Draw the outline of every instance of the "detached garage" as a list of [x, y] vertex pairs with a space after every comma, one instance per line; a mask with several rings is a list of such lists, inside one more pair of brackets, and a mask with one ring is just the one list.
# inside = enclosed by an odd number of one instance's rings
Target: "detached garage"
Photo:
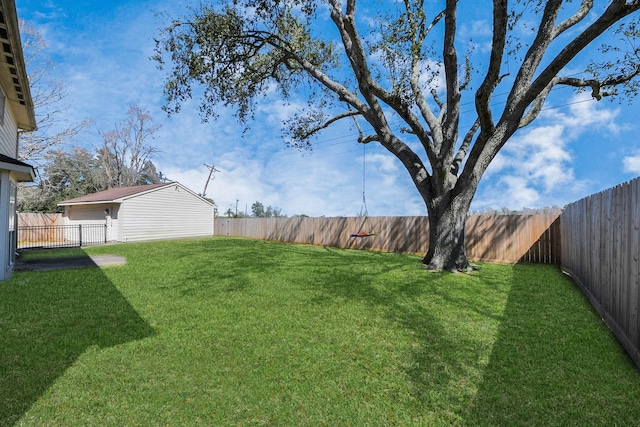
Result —
[[177, 182], [166, 183], [116, 188], [60, 202], [57, 206], [64, 206], [65, 210], [63, 215], [65, 225], [83, 225], [105, 224], [107, 241], [127, 242], [192, 237], [206, 237], [213, 236], [214, 213], [214, 204], [198, 195]]

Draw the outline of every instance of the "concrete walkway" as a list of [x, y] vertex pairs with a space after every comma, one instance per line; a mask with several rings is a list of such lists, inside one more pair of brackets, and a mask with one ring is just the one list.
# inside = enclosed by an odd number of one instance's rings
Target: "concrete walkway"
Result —
[[98, 255], [94, 256], [74, 257], [63, 258], [39, 259], [25, 260], [18, 258], [14, 266], [14, 271], [40, 271], [66, 269], [94, 267], [114, 265], [122, 265], [126, 263], [126, 258], [115, 255]]

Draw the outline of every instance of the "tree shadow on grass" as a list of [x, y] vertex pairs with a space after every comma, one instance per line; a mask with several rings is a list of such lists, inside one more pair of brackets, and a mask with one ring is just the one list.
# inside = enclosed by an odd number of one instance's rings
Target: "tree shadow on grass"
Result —
[[[390, 264], [386, 261], [353, 275], [343, 268], [328, 273], [323, 286], [325, 298], [340, 297], [364, 302], [380, 313], [395, 327], [387, 330], [410, 336], [411, 347], [402, 348], [401, 368], [412, 387], [411, 398], [397, 403], [425, 424], [500, 425], [606, 425], [612, 421], [631, 426], [640, 418], [640, 375], [602, 322], [572, 283], [555, 266], [533, 265], [498, 266], [482, 265], [477, 273], [466, 275], [443, 273], [406, 272], [406, 266]], [[354, 261], [345, 256], [345, 263]]]
[[90, 346], [110, 347], [151, 336], [155, 333], [99, 268], [86, 268], [40, 272], [16, 272], [10, 282], [0, 284], [0, 385], [0, 426], [14, 425], [43, 394], [77, 359]]
[[[491, 339], [497, 329], [508, 286], [471, 275], [426, 272], [420, 269], [416, 259], [398, 256], [397, 262], [391, 262], [388, 254], [375, 265], [368, 262], [368, 269], [355, 272], [343, 268], [354, 259], [344, 256], [344, 266], [336, 260], [337, 270], [328, 272], [323, 285], [324, 298], [344, 298], [365, 303], [384, 318], [389, 326], [385, 333], [390, 335], [378, 337], [382, 341], [395, 342], [397, 354], [392, 358], [400, 362], [397, 366], [411, 385], [410, 398], [398, 402], [399, 411], [406, 411], [418, 423], [445, 425], [456, 424], [463, 421], [475, 395], [475, 385], [481, 382], [483, 365], [489, 357]], [[403, 337], [390, 336], [397, 333]], [[318, 304], [324, 300], [317, 298]]]
[[513, 269], [514, 275], [507, 302], [492, 351], [467, 422], [474, 425], [636, 425], [640, 417], [640, 375], [606, 327], [579, 292], [573, 283], [555, 267], [538, 265], [516, 265]]

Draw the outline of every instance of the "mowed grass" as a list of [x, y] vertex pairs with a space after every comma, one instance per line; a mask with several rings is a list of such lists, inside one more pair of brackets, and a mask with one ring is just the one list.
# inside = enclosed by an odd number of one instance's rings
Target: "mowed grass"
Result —
[[472, 275], [427, 272], [421, 269], [419, 257], [239, 239], [217, 238], [93, 247], [85, 250], [89, 254], [111, 253], [127, 257], [127, 265], [89, 269], [16, 273], [10, 282], [0, 284], [0, 425], [30, 426], [188, 426], [266, 425], [270, 426], [563, 425], [636, 425], [640, 417], [640, 374], [571, 281], [552, 266], [481, 264]]

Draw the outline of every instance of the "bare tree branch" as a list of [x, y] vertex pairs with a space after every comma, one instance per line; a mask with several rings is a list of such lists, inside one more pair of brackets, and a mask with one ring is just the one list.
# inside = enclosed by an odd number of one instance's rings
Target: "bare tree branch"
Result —
[[[422, 57], [421, 52], [427, 36], [432, 28], [440, 22], [445, 15], [445, 11], [443, 10], [435, 16], [433, 20], [429, 26], [423, 29], [424, 21], [421, 24], [421, 28], [412, 42], [411, 63], [411, 75], [410, 84], [413, 94], [414, 100], [423, 118], [431, 129], [431, 133], [437, 133], [436, 138], [441, 139], [440, 132], [440, 122], [433, 113], [427, 103], [424, 95], [420, 86], [421, 67]], [[411, 13], [411, 9], [407, 7], [407, 14]], [[431, 147], [424, 147], [430, 151]]]
[[562, 49], [539, 74], [526, 90], [526, 96], [521, 97], [519, 104], [522, 110], [533, 101], [570, 61], [599, 36], [610, 27], [621, 19], [639, 10], [640, 10], [640, 1], [635, 1], [628, 3], [622, 0], [616, 0], [611, 3], [600, 17], [579, 34]]
[[364, 137], [359, 137], [358, 140], [359, 143], [367, 144], [371, 142], [381, 142], [381, 139], [379, 135], [375, 134]]
[[305, 140], [312, 136], [318, 132], [328, 127], [332, 124], [342, 119], [357, 116], [362, 114], [358, 111], [349, 111], [337, 115], [327, 120], [321, 124], [299, 134], [296, 137], [297, 140]]
[[559, 83], [559, 78], [555, 77], [549, 84], [536, 98], [529, 109], [526, 114], [520, 121], [518, 128], [522, 128], [528, 125], [534, 121], [538, 116], [541, 111], [548, 96], [554, 86]]
[[640, 74], [640, 63], [636, 68], [636, 69], [627, 74], [609, 78], [601, 81], [596, 79], [584, 79], [568, 77], [557, 77], [557, 84], [562, 84], [580, 88], [583, 87], [589, 87], [592, 91], [592, 97], [599, 101], [604, 97], [612, 94], [613, 92], [603, 91], [602, 88], [618, 86], [631, 80]]
[[579, 23], [586, 17], [593, 7], [593, 0], [582, 0], [581, 6], [577, 12], [554, 28], [552, 36], [553, 38], [557, 38], [557, 37], [568, 29], [574, 26]]
[[46, 53], [46, 46], [44, 38], [36, 29], [24, 20], [19, 21], [23, 42], [23, 49], [26, 66], [30, 73], [29, 79], [38, 129], [31, 132], [19, 131], [19, 146], [18, 159], [38, 163], [44, 160], [44, 155], [49, 149], [69, 143], [90, 124], [92, 120], [86, 119], [78, 123], [69, 123], [66, 119], [65, 110], [69, 107], [66, 102], [68, 94], [63, 80], [59, 78], [55, 70], [55, 65], [51, 59]]
[[144, 171], [153, 156], [161, 150], [153, 146], [147, 144], [160, 127], [160, 125], [154, 125], [153, 120], [148, 112], [137, 106], [130, 106], [126, 120], [116, 125], [114, 129], [100, 134], [103, 139], [102, 146], [97, 149], [98, 157], [107, 176], [107, 188], [137, 185], [141, 179]]
[[[453, 145], [457, 139], [460, 112], [459, 107], [461, 96], [459, 81], [458, 57], [455, 45], [455, 39], [457, 28], [457, 0], [447, 0], [445, 14], [445, 26], [443, 46], [443, 58], [447, 91], [446, 114], [442, 116], [443, 122], [443, 139], [439, 145], [436, 141], [436, 150], [443, 159], [453, 157]], [[445, 164], [450, 163], [445, 160]], [[447, 170], [442, 172], [450, 172]]]
[[465, 136], [462, 144], [453, 160], [451, 167], [451, 173], [454, 175], [458, 175], [459, 170], [462, 163], [467, 154], [469, 148], [472, 142], [475, 135], [480, 127], [480, 122], [478, 118], [476, 120]]
[[374, 90], [382, 91], [372, 77], [367, 63], [365, 51], [355, 26], [355, 0], [349, 0], [347, 6], [346, 14], [342, 16], [341, 3], [337, 0], [330, 0], [332, 6], [331, 17], [341, 35], [345, 51], [349, 59], [357, 81], [360, 90], [373, 114], [367, 114], [363, 112], [364, 117], [370, 122], [381, 132], [391, 133], [386, 118], [378, 101], [373, 93]]
[[[553, 40], [554, 24], [562, 5], [562, 0], [549, 0], [545, 6], [535, 38], [527, 51], [524, 59], [516, 77], [512, 88], [508, 96], [505, 110], [510, 112], [515, 110], [514, 104], [521, 100], [524, 93], [530, 90], [531, 81], [537, 70], [548, 47]], [[552, 75], [543, 86], [539, 87], [537, 92], [528, 102], [532, 102], [536, 95], [546, 87]], [[522, 115], [526, 106], [520, 106]], [[506, 117], [500, 118], [506, 120]]]
[[480, 126], [485, 132], [489, 133], [493, 132], [494, 126], [491, 110], [489, 104], [492, 95], [499, 82], [499, 78], [506, 41], [506, 37], [508, 18], [507, 0], [493, 0], [493, 31], [492, 48], [488, 70], [483, 81], [477, 91], [475, 99], [475, 104]]

